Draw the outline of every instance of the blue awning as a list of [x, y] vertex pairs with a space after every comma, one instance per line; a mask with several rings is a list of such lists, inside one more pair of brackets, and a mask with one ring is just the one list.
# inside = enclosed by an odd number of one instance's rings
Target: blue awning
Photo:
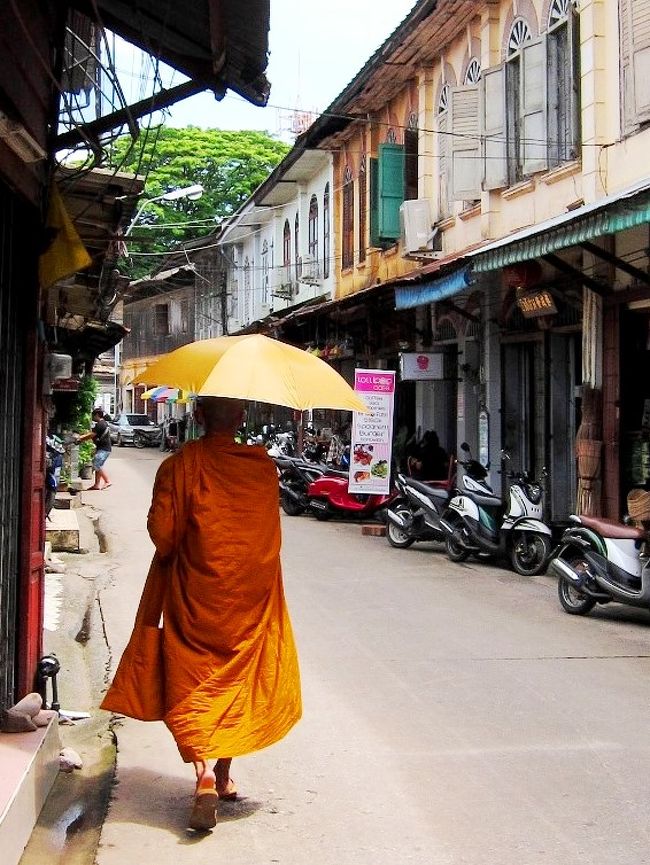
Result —
[[474, 281], [469, 267], [465, 267], [437, 279], [406, 287], [399, 287], [395, 289], [395, 297], [396, 309], [407, 309], [446, 299], [459, 293], [471, 285]]

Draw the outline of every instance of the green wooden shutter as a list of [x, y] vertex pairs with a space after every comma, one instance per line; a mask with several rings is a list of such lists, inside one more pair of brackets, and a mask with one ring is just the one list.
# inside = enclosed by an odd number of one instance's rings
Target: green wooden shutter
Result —
[[380, 238], [386, 240], [398, 240], [400, 236], [400, 218], [399, 209], [404, 200], [404, 149], [402, 145], [388, 144], [381, 144], [379, 148], [379, 160], [378, 175], [379, 197], [378, 229]]

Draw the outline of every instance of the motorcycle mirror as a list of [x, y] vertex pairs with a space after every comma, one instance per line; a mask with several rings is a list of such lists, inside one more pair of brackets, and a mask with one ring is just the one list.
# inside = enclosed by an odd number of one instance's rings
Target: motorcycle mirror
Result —
[[465, 452], [470, 452], [470, 448], [468, 443], [466, 442], [462, 442], [460, 446], [461, 450]]

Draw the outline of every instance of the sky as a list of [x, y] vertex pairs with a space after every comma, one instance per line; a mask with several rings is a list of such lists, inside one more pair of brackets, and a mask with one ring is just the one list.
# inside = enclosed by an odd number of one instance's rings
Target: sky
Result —
[[288, 140], [289, 112], [297, 108], [309, 111], [323, 111], [345, 87], [413, 7], [416, 0], [270, 0], [271, 20], [269, 39], [270, 54], [267, 75], [271, 83], [269, 106], [263, 109], [252, 105], [230, 91], [220, 103], [209, 92], [187, 99], [172, 108], [166, 122], [175, 127], [193, 125], [208, 128], [265, 130]]

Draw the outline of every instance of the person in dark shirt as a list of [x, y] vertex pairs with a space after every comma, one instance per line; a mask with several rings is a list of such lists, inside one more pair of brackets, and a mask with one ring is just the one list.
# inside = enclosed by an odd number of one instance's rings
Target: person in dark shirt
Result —
[[92, 439], [96, 449], [92, 463], [95, 474], [94, 484], [87, 489], [92, 490], [100, 490], [108, 488], [112, 485], [104, 466], [113, 449], [109, 429], [102, 409], [95, 408], [92, 413], [93, 427], [91, 431], [76, 438], [78, 442]]
[[418, 447], [416, 455], [410, 459], [411, 475], [417, 479], [424, 481], [446, 479], [449, 466], [449, 458], [445, 450], [440, 446], [437, 432], [428, 429], [424, 434]]

